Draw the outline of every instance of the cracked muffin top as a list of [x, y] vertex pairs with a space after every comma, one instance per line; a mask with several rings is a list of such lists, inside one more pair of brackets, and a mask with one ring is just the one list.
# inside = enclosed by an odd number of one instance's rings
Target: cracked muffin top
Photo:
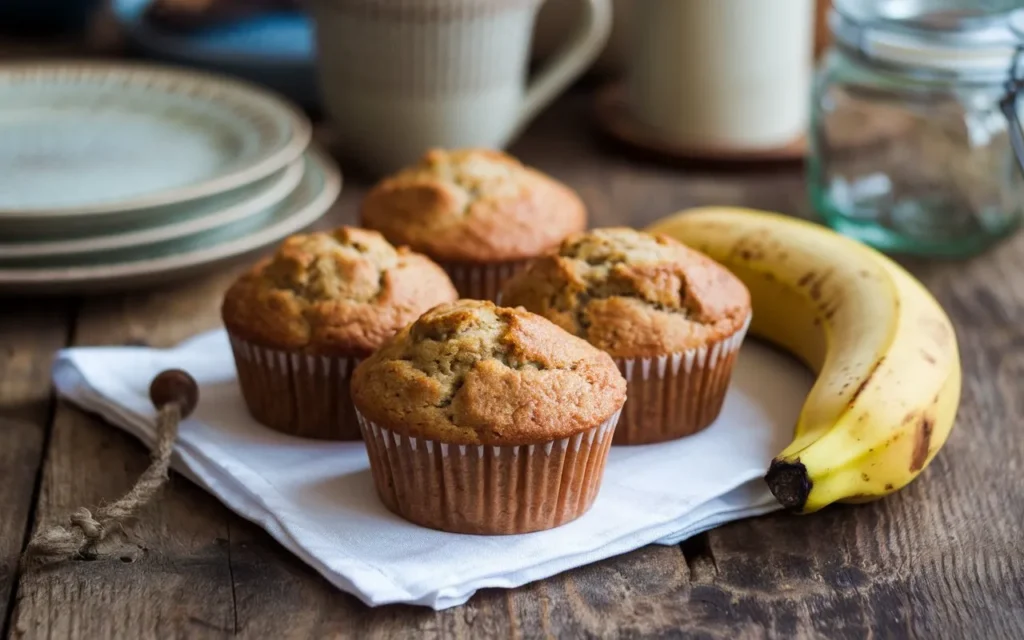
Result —
[[298, 350], [314, 354], [364, 357], [429, 308], [458, 298], [450, 279], [442, 269], [427, 258], [404, 247], [395, 248], [376, 232], [350, 227], [342, 227], [333, 231], [296, 235], [286, 239], [272, 256], [261, 261], [236, 281], [227, 292], [222, 307], [222, 317], [227, 328], [233, 335], [268, 348]]
[[448, 151], [434, 149], [425, 154], [418, 164], [380, 182], [368, 194], [361, 207], [362, 225], [379, 231], [392, 242], [407, 245], [436, 259], [451, 262], [500, 262], [532, 258], [554, 248], [568, 235], [586, 229], [586, 212], [582, 201], [570, 188], [498, 151], [479, 149], [454, 150]]
[[488, 301], [462, 300], [436, 307], [402, 331], [356, 369], [352, 379], [352, 398], [359, 411], [372, 422], [406, 435], [455, 444], [518, 445], [541, 443], [569, 437], [599, 425], [620, 409], [625, 401], [626, 384], [611, 357], [540, 317], [520, 309], [501, 308]]
[[739, 330], [750, 315], [750, 296], [744, 284], [725, 268], [708, 257], [666, 236], [648, 234], [627, 228], [606, 228], [571, 236], [564, 241], [556, 252], [536, 260], [525, 270], [506, 283], [502, 295], [502, 303], [522, 307], [539, 314], [615, 357], [629, 358], [654, 356], [685, 351], [718, 341]]

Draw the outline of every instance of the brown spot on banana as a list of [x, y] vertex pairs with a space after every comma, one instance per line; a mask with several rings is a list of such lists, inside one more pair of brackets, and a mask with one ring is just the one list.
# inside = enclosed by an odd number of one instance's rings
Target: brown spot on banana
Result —
[[862, 480], [865, 482], [870, 482], [870, 478], [867, 474], [862, 472], [861, 475]]
[[811, 282], [814, 278], [817, 272], [810, 271], [802, 276], [797, 282], [797, 285], [801, 287], [805, 286]]
[[914, 447], [912, 453], [910, 466], [910, 470], [914, 472], [920, 471], [923, 468], [928, 457], [931, 437], [934, 427], [934, 421], [932, 417], [928, 415], [923, 415], [919, 423], [915, 436]]
[[824, 284], [832, 275], [832, 270], [830, 269], [823, 272], [811, 285], [809, 292], [809, 294], [812, 300], [817, 301], [821, 299], [822, 293], [822, 288]]
[[756, 234], [752, 234], [739, 238], [731, 248], [730, 255], [744, 261], [760, 260], [764, 258], [764, 249], [760, 239]]
[[857, 399], [863, 392], [871, 381], [878, 370], [885, 360], [884, 355], [875, 363], [869, 373], [860, 383], [852, 395], [848, 405], [852, 406]]
[[893, 484], [889, 483], [886, 483], [885, 486], [885, 490], [888, 491], [892, 491], [894, 488]]
[[937, 362], [937, 359], [930, 353], [922, 348], [921, 354], [925, 361], [934, 366]]
[[853, 494], [846, 498], [842, 499], [842, 502], [851, 503], [862, 503], [871, 502], [877, 500], [879, 496], [871, 494], [857, 493], [859, 494]]

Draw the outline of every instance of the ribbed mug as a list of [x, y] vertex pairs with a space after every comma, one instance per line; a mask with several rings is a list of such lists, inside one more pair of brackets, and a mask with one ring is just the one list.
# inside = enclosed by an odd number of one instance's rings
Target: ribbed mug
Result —
[[413, 163], [430, 147], [505, 147], [531, 119], [586, 69], [600, 53], [611, 30], [611, 0], [577, 0], [587, 7], [577, 30], [568, 37], [562, 49], [531, 81], [527, 78], [532, 29], [541, 0], [314, 0], [312, 4], [316, 28], [321, 91], [340, 150], [379, 175]]

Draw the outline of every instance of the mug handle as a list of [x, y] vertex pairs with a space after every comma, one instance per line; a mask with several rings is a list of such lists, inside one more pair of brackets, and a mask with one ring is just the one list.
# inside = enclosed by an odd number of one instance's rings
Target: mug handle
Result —
[[597, 59], [610, 36], [612, 25], [612, 9], [611, 0], [578, 0], [584, 3], [584, 16], [569, 42], [563, 45], [529, 85], [515, 125], [508, 136], [507, 141], [516, 137], [534, 118], [574, 80], [578, 77]]

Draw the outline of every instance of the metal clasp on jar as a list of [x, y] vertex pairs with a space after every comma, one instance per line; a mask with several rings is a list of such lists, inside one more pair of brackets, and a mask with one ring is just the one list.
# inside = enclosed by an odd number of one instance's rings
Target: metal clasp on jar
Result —
[[1024, 135], [1018, 107], [1019, 97], [1024, 88], [1024, 79], [1018, 74], [1024, 59], [1024, 45], [1019, 45], [1014, 56], [1009, 73], [1010, 77], [1006, 84], [1006, 92], [1000, 102], [1001, 109], [1009, 124], [1008, 130], [1010, 142], [1019, 167], [1024, 173]]

